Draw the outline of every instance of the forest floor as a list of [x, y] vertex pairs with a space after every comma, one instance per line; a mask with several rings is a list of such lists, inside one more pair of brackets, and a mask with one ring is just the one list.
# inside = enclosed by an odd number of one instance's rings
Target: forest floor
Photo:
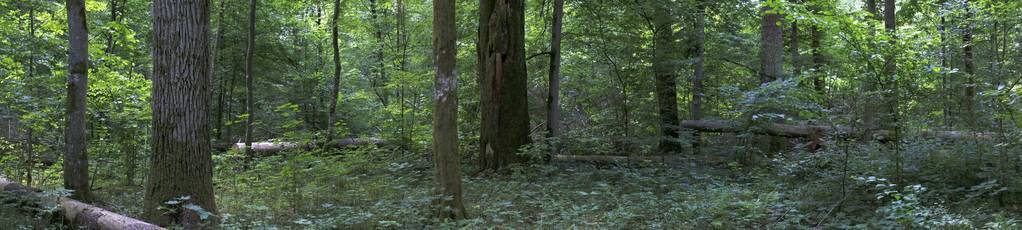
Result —
[[[381, 149], [361, 149], [327, 152], [288, 152], [256, 159], [243, 171], [241, 153], [230, 152], [215, 155], [214, 181], [222, 229], [620, 229], [803, 229], [836, 228], [870, 229], [882, 226], [924, 226], [942, 228], [950, 226], [985, 226], [997, 220], [1014, 227], [1014, 220], [972, 198], [951, 202], [928, 203], [923, 200], [955, 201], [944, 194], [926, 193], [937, 199], [922, 199], [923, 192], [884, 190], [882, 177], [856, 181], [846, 174], [834, 175], [835, 169], [822, 153], [802, 154], [794, 153], [775, 159], [759, 159], [759, 166], [744, 166], [737, 156], [696, 157], [657, 161], [602, 162], [559, 160], [546, 164], [513, 167], [506, 173], [475, 173], [471, 162], [463, 162], [463, 191], [469, 218], [456, 222], [442, 222], [433, 218], [431, 200], [440, 198], [432, 196], [433, 180], [432, 164], [428, 156]], [[143, 192], [142, 186], [120, 186], [100, 184], [101, 206], [130, 216], [139, 216]], [[877, 168], [875, 164], [863, 164], [869, 168]]]

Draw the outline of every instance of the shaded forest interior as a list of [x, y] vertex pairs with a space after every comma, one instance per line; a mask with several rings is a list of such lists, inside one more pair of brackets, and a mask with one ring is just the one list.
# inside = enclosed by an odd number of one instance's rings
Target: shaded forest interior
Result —
[[13, 0], [0, 3], [0, 229], [548, 229], [1019, 229], [1022, 211], [1022, 15], [1022, 1], [1008, 0], [435, 0], [429, 1], [383, 0], [282, 1], [276, 0]]

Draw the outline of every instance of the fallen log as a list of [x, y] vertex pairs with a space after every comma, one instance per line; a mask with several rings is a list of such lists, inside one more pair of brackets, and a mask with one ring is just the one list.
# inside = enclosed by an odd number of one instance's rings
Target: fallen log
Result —
[[[279, 152], [286, 149], [299, 148], [310, 150], [320, 146], [316, 143], [306, 143], [284, 142], [262, 141], [260, 142], [252, 142], [252, 151], [258, 154], [270, 154]], [[365, 146], [375, 146], [379, 147], [385, 145], [385, 142], [379, 139], [373, 138], [343, 138], [323, 147], [336, 148], [341, 148]], [[244, 142], [239, 143], [234, 143], [228, 147], [234, 150], [243, 151], [247, 148]], [[226, 150], [226, 147], [221, 150]]]
[[[776, 136], [817, 139], [830, 134], [839, 134], [844, 135], [850, 133], [848, 128], [840, 126], [800, 125], [793, 125], [774, 123], [762, 123], [748, 126], [736, 121], [720, 120], [685, 120], [680, 124], [684, 128], [705, 132], [734, 133], [747, 131], [752, 133]], [[951, 131], [929, 130], [922, 130], [917, 132], [918, 136], [925, 139], [939, 139], [966, 140], [973, 138], [988, 140], [992, 139], [996, 134], [989, 132], [973, 132]], [[888, 140], [894, 136], [894, 132], [887, 130], [881, 130], [873, 133], [877, 140]]]
[[[164, 230], [164, 228], [122, 215], [108, 211], [98, 207], [67, 198], [61, 198], [58, 203], [65, 220], [75, 226], [87, 229], [114, 230]], [[40, 190], [26, 186], [0, 178], [0, 192], [7, 192], [19, 196], [29, 196], [41, 192]]]

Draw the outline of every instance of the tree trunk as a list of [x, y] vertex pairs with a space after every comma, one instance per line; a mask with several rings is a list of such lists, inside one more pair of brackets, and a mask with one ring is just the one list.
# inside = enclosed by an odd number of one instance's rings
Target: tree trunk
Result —
[[964, 86], [964, 96], [962, 99], [962, 106], [964, 111], [963, 118], [968, 128], [975, 128], [976, 122], [975, 105], [974, 105], [976, 90], [976, 67], [974, 62], [973, 49], [973, 27], [970, 21], [973, 15], [969, 0], [964, 0], [964, 7], [966, 11], [964, 21], [965, 25], [962, 29], [962, 45], [964, 69], [966, 76], [966, 82]]
[[[702, 104], [703, 98], [703, 82], [705, 75], [704, 69], [705, 47], [704, 45], [705, 41], [706, 8], [706, 0], [700, 0], [696, 2], [698, 11], [696, 16], [694, 29], [695, 37], [693, 41], [695, 60], [693, 63], [693, 73], [691, 94], [692, 98], [690, 104], [691, 119], [696, 120], [701, 120], [703, 116]], [[699, 132], [693, 132], [693, 153], [699, 154], [701, 139]]]
[[[252, 141], [254, 117], [254, 89], [253, 85], [254, 77], [252, 69], [252, 64], [253, 54], [255, 47], [255, 26], [256, 14], [257, 0], [249, 0], [248, 23], [247, 43], [245, 55], [246, 92], [246, 102], [245, 109], [247, 116], [245, 127], [245, 140], [246, 146], [250, 146]], [[252, 156], [251, 148], [246, 148], [246, 157], [249, 158]]]
[[821, 51], [821, 41], [823, 36], [823, 31], [815, 25], [812, 26], [812, 39], [811, 43], [812, 55], [813, 81], [814, 88], [818, 95], [826, 97], [826, 83], [825, 78], [826, 76], [823, 70], [824, 59], [823, 55]]
[[792, 77], [796, 77], [800, 75], [802, 71], [802, 60], [800, 52], [800, 33], [798, 22], [797, 20], [792, 20], [791, 24], [790, 45], [792, 69]]
[[216, 213], [212, 179], [212, 162], [209, 127], [208, 110], [210, 97], [208, 36], [209, 30], [209, 1], [157, 0], [152, 3], [153, 29], [154, 33], [152, 103], [153, 118], [152, 137], [152, 155], [144, 203], [144, 219], [158, 225], [167, 226], [173, 223], [187, 227], [198, 228], [199, 221], [197, 213], [184, 209], [177, 213], [166, 214], [158, 208], [168, 201], [185, 196], [191, 197], [185, 203], [195, 204], [210, 212]]
[[679, 121], [677, 104], [676, 75], [675, 75], [677, 68], [675, 36], [673, 29], [674, 21], [672, 20], [670, 10], [665, 7], [658, 7], [653, 20], [655, 24], [653, 30], [654, 34], [653, 55], [653, 69], [655, 77], [655, 95], [657, 103], [659, 122], [660, 120], [660, 138], [658, 146], [658, 152], [665, 154], [678, 153], [681, 151]]
[[896, 0], [884, 0], [884, 21], [886, 33], [890, 34], [891, 40], [887, 42], [889, 43], [890, 47], [885, 55], [884, 70], [883, 68], [885, 85], [890, 85], [891, 90], [884, 90], [883, 94], [888, 108], [885, 112], [883, 121], [881, 125], [882, 129], [896, 130], [897, 123], [898, 103], [898, 86], [895, 77], [897, 73], [896, 56], [894, 49], [897, 43], [896, 24], [895, 4]]
[[374, 64], [376, 65], [373, 69], [376, 75], [376, 79], [372, 81], [372, 86], [375, 93], [383, 107], [386, 107], [389, 103], [389, 98], [385, 88], [388, 81], [385, 69], [385, 55], [384, 50], [385, 46], [385, 42], [383, 38], [383, 23], [381, 23], [378, 0], [370, 0], [370, 9], [371, 23], [375, 29], [374, 34], [377, 43], [377, 47], [374, 51], [374, 55], [376, 59]]
[[214, 124], [216, 125], [214, 137], [216, 141], [222, 141], [224, 125], [223, 119], [224, 117], [224, 108], [225, 86], [226, 79], [222, 76], [217, 76], [216, 63], [220, 60], [218, 59], [221, 47], [219, 42], [223, 41], [224, 33], [223, 21], [227, 3], [226, 0], [221, 0], [218, 15], [215, 39], [211, 47], [210, 74], [210, 78], [215, 80], [217, 83], [217, 88], [214, 90], [218, 92], [217, 99], [217, 109]]
[[[109, 0], [110, 10], [110, 22], [117, 22], [118, 18], [118, 7], [117, 0]], [[107, 35], [106, 54], [112, 54], [114, 50], [114, 36], [115, 32], [111, 30]]]
[[67, 125], [65, 141], [66, 146], [63, 168], [64, 187], [73, 191], [71, 198], [87, 201], [91, 199], [89, 188], [88, 161], [86, 149], [87, 140], [86, 131], [86, 99], [88, 84], [88, 35], [84, 0], [68, 0], [67, 5], [70, 44], [69, 61], [69, 73], [67, 85], [68, 98], [67, 103]]
[[329, 113], [327, 119], [327, 132], [326, 143], [330, 143], [333, 139], [334, 133], [334, 125], [336, 114], [336, 107], [338, 102], [339, 92], [339, 84], [342, 68], [341, 68], [339, 43], [338, 39], [338, 21], [340, 13], [340, 0], [335, 0], [332, 19], [331, 39], [333, 51], [333, 59], [334, 65], [333, 80], [331, 90], [331, 103], [329, 107]]
[[458, 85], [457, 70], [457, 47], [456, 4], [455, 0], [433, 0], [433, 18], [433, 43], [436, 67], [434, 86], [434, 98], [435, 104], [433, 124], [433, 142], [436, 183], [435, 194], [441, 197], [433, 201], [437, 209], [437, 217], [443, 219], [461, 219], [466, 217], [466, 212], [462, 200], [462, 195], [458, 147], [458, 131], [457, 116], [458, 98], [457, 89]]
[[760, 53], [761, 65], [761, 70], [760, 83], [766, 83], [771, 82], [782, 78], [783, 72], [783, 47], [782, 30], [780, 24], [783, 16], [774, 12], [770, 12], [772, 9], [768, 6], [762, 6], [761, 29], [761, 49]]
[[24, 172], [24, 177], [26, 185], [31, 186], [33, 183], [32, 171], [33, 169], [34, 163], [33, 140], [33, 131], [30, 126], [26, 130], [26, 136], [24, 144]]
[[479, 40], [477, 46], [481, 97], [482, 117], [480, 133], [480, 153], [479, 161], [481, 170], [495, 170], [503, 168], [511, 164], [525, 162], [525, 158], [516, 154], [521, 147], [529, 143], [530, 126], [528, 112], [526, 64], [524, 58], [525, 49], [524, 44], [524, 0], [480, 0], [479, 11]]
[[[563, 0], [554, 0], [554, 8], [551, 43], [551, 48], [549, 76], [549, 85], [547, 103], [547, 136], [552, 139], [557, 139], [561, 137], [560, 122], [561, 112], [559, 98], [561, 50], [562, 29], [563, 19]], [[551, 154], [557, 154], [559, 147], [557, 142], [551, 142]]]
[[[24, 149], [25, 153], [24, 160], [24, 171], [23, 176], [27, 185], [32, 186], [32, 178], [33, 158], [34, 154], [32, 149], [33, 131], [31, 124], [25, 125], [26, 133], [26, 137]], [[29, 52], [29, 59], [27, 75], [27, 79], [31, 80], [35, 79], [34, 75], [35, 59], [35, 47], [34, 45], [36, 38], [35, 34], [36, 30], [34, 17], [35, 15], [35, 5], [31, 2], [29, 2], [29, 35], [31, 40], [28, 42], [32, 45], [28, 46]]]

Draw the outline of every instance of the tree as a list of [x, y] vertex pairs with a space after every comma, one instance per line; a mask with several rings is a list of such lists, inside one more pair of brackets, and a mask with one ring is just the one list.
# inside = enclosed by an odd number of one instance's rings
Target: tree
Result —
[[435, 61], [434, 101], [435, 105], [433, 124], [433, 145], [436, 182], [436, 193], [440, 198], [435, 199], [434, 203], [438, 209], [437, 218], [461, 219], [466, 217], [466, 212], [462, 200], [461, 180], [458, 151], [457, 96], [458, 79], [456, 71], [457, 51], [456, 5], [454, 0], [433, 0], [433, 42]]
[[480, 131], [480, 169], [485, 170], [489, 169], [496, 170], [514, 163], [525, 162], [525, 158], [516, 154], [519, 149], [530, 142], [527, 91], [527, 75], [524, 57], [525, 50], [524, 45], [524, 0], [480, 0], [479, 11], [479, 31], [477, 49], [477, 58], [480, 77], [481, 104], [482, 116]]
[[[703, 0], [696, 1], [697, 7], [697, 14], [695, 17], [694, 37], [692, 46], [695, 59], [693, 63], [693, 76], [691, 81], [692, 85], [690, 107], [691, 119], [696, 120], [701, 120], [703, 116], [702, 106], [703, 94], [703, 81], [705, 76], [704, 65], [705, 51], [704, 47], [705, 39], [706, 7], [707, 2]], [[700, 141], [700, 136], [698, 132], [693, 132], [693, 151], [698, 154]]]
[[252, 64], [253, 54], [255, 47], [255, 25], [257, 0], [249, 0], [248, 23], [247, 43], [245, 54], [246, 93], [246, 102], [245, 109], [247, 116], [245, 127], [245, 135], [246, 157], [252, 158], [253, 154], [251, 146], [253, 132], [254, 114], [254, 90], [253, 83], [254, 77], [252, 69]]
[[783, 72], [783, 55], [782, 30], [780, 26], [782, 15], [777, 11], [781, 10], [769, 5], [774, 1], [763, 0], [764, 2], [761, 8], [761, 39], [760, 62], [761, 67], [760, 82], [765, 83], [771, 82], [782, 78]]
[[208, 111], [210, 98], [208, 34], [209, 30], [209, 1], [157, 0], [152, 3], [154, 43], [153, 47], [152, 108], [153, 114], [151, 167], [144, 200], [143, 217], [151, 223], [166, 226], [172, 223], [194, 225], [199, 221], [197, 213], [189, 209], [182, 209], [166, 215], [164, 210], [158, 209], [167, 201], [188, 198], [185, 202], [199, 206], [210, 212], [216, 212], [212, 179], [212, 162], [209, 127]]
[[673, 29], [675, 22], [668, 6], [654, 6], [654, 14], [652, 19], [646, 19], [652, 22], [653, 42], [653, 70], [655, 77], [655, 95], [660, 125], [660, 140], [657, 148], [660, 153], [664, 154], [677, 153], [681, 151], [680, 136], [680, 121], [678, 116], [676, 80], [677, 61], [675, 35]]
[[338, 20], [340, 13], [340, 0], [335, 0], [332, 19], [331, 39], [333, 51], [333, 59], [334, 65], [333, 80], [331, 90], [331, 99], [327, 121], [327, 131], [326, 144], [331, 144], [334, 134], [334, 125], [336, 113], [336, 108], [338, 101], [340, 84], [339, 84], [341, 73], [340, 51], [338, 42]]
[[72, 198], [86, 201], [90, 200], [89, 175], [89, 168], [86, 147], [87, 142], [86, 129], [86, 99], [88, 88], [88, 71], [89, 67], [88, 38], [84, 0], [68, 0], [67, 5], [70, 46], [69, 59], [69, 74], [67, 84], [67, 127], [65, 140], [66, 150], [64, 157], [63, 171], [64, 187], [73, 191]]
[[[561, 116], [559, 95], [561, 60], [561, 46], [563, 15], [563, 0], [554, 0], [554, 18], [552, 28], [550, 55], [549, 83], [547, 103], [547, 134], [549, 138], [555, 139], [560, 138], [560, 122]], [[556, 154], [558, 151], [558, 147], [555, 141], [551, 147], [551, 154]]]
[[971, 129], [975, 129], [975, 108], [974, 104], [976, 91], [976, 66], [974, 61], [973, 42], [973, 26], [971, 22], [973, 13], [969, 0], [964, 0], [964, 10], [966, 11], [964, 21], [965, 24], [961, 31], [962, 35], [962, 50], [964, 69], [966, 76], [966, 81], [964, 87], [964, 96], [962, 99], [962, 106], [964, 109], [964, 121]]

